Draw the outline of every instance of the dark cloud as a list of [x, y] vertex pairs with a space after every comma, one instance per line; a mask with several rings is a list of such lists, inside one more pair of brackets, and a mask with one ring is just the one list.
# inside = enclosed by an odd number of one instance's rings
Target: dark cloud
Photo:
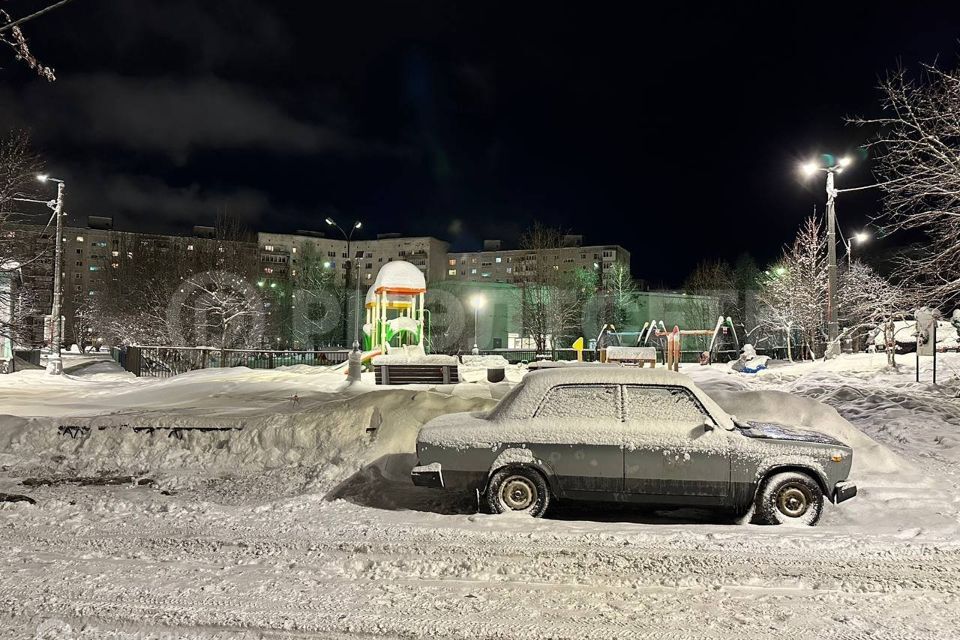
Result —
[[255, 149], [294, 154], [329, 152], [358, 153], [382, 147], [355, 140], [346, 132], [294, 117], [267, 95], [210, 76], [198, 78], [132, 78], [101, 73], [68, 77], [53, 85], [34, 84], [16, 96], [7, 94], [3, 102], [10, 119], [31, 124], [41, 139], [133, 149], [143, 153], [161, 153], [181, 163], [198, 149]]

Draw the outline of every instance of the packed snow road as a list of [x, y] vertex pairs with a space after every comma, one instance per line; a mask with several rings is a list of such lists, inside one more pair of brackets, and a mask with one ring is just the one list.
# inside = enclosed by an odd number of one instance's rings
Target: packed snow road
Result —
[[[960, 638], [955, 619], [960, 608], [960, 405], [955, 397], [960, 381], [948, 378], [939, 388], [911, 383], [912, 373], [879, 370], [877, 357], [779, 367], [754, 378], [696, 366], [688, 372], [727, 409], [765, 419], [781, 414], [828, 431], [855, 446], [854, 472], [862, 495], [828, 511], [816, 528], [762, 527], [699, 511], [649, 512], [593, 505], [557, 509], [547, 518], [476, 515], [473, 498], [413, 487], [408, 477], [417, 427], [435, 414], [490, 407], [505, 389], [478, 383], [428, 391], [409, 389], [342, 388], [342, 377], [321, 371], [205, 371], [164, 381], [131, 380], [102, 363], [62, 380], [16, 374], [0, 379], [0, 435], [0, 494], [27, 496], [36, 502], [0, 502], [0, 637], [5, 638], [592, 638]], [[58, 428], [66, 424], [87, 428], [69, 435]], [[192, 430], [232, 424], [236, 431]]]
[[802, 637], [957, 638], [954, 613], [960, 608], [960, 550], [954, 545], [803, 531], [797, 533], [717, 525], [678, 526], [553, 520], [533, 523], [530, 518], [379, 512], [343, 502], [329, 503], [308, 496], [257, 507], [228, 507], [159, 496], [149, 489], [62, 489], [51, 514], [23, 513], [18, 522], [7, 521], [3, 536], [0, 600], [6, 622], [25, 637], [52, 620], [72, 627], [74, 637], [124, 637], [120, 631], [174, 631], [181, 637], [209, 637], [217, 631], [260, 637], [374, 635], [409, 638], [737, 638]]

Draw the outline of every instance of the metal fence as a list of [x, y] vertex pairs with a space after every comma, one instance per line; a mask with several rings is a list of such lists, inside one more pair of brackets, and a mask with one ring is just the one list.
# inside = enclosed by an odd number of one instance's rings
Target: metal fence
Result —
[[139, 377], [168, 377], [195, 370], [211, 368], [236, 367], [240, 366], [255, 369], [272, 369], [283, 366], [299, 365], [320, 366], [339, 364], [347, 360], [350, 350], [299, 351], [250, 350], [220, 349], [200, 347], [137, 346], [111, 348], [111, 355], [123, 368]]

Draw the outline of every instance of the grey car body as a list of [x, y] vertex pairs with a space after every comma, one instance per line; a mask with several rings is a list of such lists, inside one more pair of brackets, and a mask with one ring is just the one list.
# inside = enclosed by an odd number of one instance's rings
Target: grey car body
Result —
[[416, 441], [419, 464], [411, 474], [416, 485], [486, 492], [490, 478], [500, 469], [510, 466], [533, 468], [545, 478], [554, 499], [616, 500], [660, 505], [726, 507], [745, 513], [753, 503], [765, 479], [778, 472], [799, 472], [814, 479], [827, 500], [842, 501], [856, 494], [856, 486], [846, 481], [852, 464], [852, 448], [826, 435], [773, 424], [735, 421], [686, 376], [672, 371], [619, 367], [567, 367], [531, 372], [489, 412], [447, 414], [424, 424]]

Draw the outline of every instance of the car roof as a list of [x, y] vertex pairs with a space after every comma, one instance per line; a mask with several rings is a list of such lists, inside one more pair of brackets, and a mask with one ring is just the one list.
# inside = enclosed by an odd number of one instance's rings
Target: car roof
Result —
[[627, 384], [677, 386], [690, 390], [724, 429], [732, 429], [734, 425], [728, 414], [711, 398], [692, 382], [688, 376], [665, 368], [653, 369], [602, 364], [588, 365], [580, 365], [552, 367], [529, 372], [524, 377], [521, 385], [525, 388], [519, 397], [513, 397], [514, 402], [521, 405], [520, 413], [532, 415], [540, 401], [550, 388], [560, 385], [571, 384]]

